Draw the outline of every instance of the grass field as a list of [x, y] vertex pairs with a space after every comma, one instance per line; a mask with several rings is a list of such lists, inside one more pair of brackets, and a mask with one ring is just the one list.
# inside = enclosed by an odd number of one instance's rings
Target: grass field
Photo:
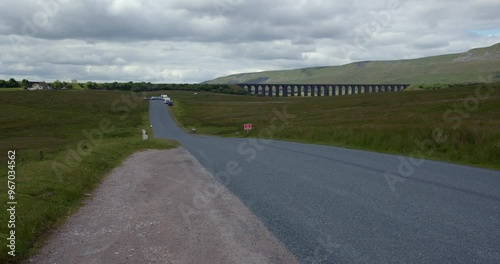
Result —
[[[500, 169], [500, 84], [489, 84], [458, 87], [432, 91], [418, 91], [394, 93], [355, 95], [339, 97], [291, 98], [273, 98], [254, 96], [241, 96], [201, 93], [195, 96], [191, 93], [169, 92], [176, 104], [172, 111], [180, 124], [187, 128], [195, 127], [199, 133], [224, 136], [257, 137], [330, 145], [388, 153], [416, 156], [425, 158], [496, 169]], [[288, 114], [296, 115], [283, 130], [273, 127], [272, 122], [277, 124], [275, 110], [282, 112], [286, 107]], [[252, 123], [255, 129], [248, 134], [242, 129], [245, 123]]]
[[21, 88], [0, 88], [0, 92], [6, 92], [21, 91], [25, 89]]
[[[148, 113], [148, 102], [127, 98], [131, 94], [116, 92], [36, 91], [34, 92], [7, 92], [0, 95], [0, 164], [0, 188], [2, 209], [0, 213], [0, 237], [3, 242], [0, 248], [0, 263], [15, 263], [33, 253], [43, 240], [44, 234], [62, 222], [66, 217], [79, 208], [86, 194], [91, 192], [104, 176], [121, 163], [126, 157], [135, 152], [144, 149], [170, 148], [177, 145], [173, 142], [153, 139], [141, 141], [141, 128], [149, 128]], [[16, 226], [16, 258], [10, 258], [7, 254], [7, 207], [7, 153], [10, 149], [16, 151]]]

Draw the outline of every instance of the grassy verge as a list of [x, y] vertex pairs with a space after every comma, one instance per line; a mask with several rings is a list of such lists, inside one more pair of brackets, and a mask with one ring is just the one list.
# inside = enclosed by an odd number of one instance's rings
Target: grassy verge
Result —
[[[272, 98], [253, 96], [241, 96], [200, 93], [196, 96], [192, 93], [172, 92], [168, 93], [177, 103], [172, 109], [177, 121], [187, 128], [195, 127], [199, 133], [214, 134], [222, 136], [259, 137], [338, 146], [388, 153], [415, 156], [487, 168], [500, 169], [500, 94], [500, 84], [489, 84], [458, 87], [429, 91], [356, 95], [339, 97], [293, 98]], [[273, 129], [272, 121], [279, 127], [281, 123], [276, 121], [275, 110], [282, 112], [286, 107], [288, 114], [296, 115], [284, 129]], [[242, 129], [245, 123], [252, 123], [255, 129], [247, 135]], [[272, 135], [261, 132], [268, 128], [272, 129]]]
[[[148, 102], [133, 99], [130, 93], [108, 92], [38, 91], [36, 92], [17, 92], [5, 93], [0, 96], [0, 154], [0, 192], [2, 196], [0, 200], [2, 208], [0, 212], [0, 237], [3, 242], [0, 248], [0, 263], [16, 263], [34, 253], [41, 244], [44, 234], [58, 225], [69, 215], [77, 210], [85, 197], [113, 168], [117, 166], [128, 156], [137, 151], [147, 149], [161, 149], [175, 147], [175, 142], [153, 139], [146, 141], [141, 140], [141, 129], [146, 127], [149, 132], [148, 109]], [[8, 220], [7, 207], [7, 150], [16, 150], [16, 229], [16, 257], [9, 257], [6, 239], [9, 230], [6, 224]]]
[[22, 91], [25, 89], [21, 88], [0, 88], [0, 92], [4, 92], [15, 91]]

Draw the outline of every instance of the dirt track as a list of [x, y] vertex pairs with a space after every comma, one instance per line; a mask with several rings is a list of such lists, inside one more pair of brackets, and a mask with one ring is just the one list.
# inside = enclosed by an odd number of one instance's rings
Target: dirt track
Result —
[[38, 255], [32, 258], [31, 262], [36, 263], [164, 263], [298, 263], [295, 258], [236, 197], [224, 188], [216, 189], [213, 184], [215, 179], [185, 150], [181, 148], [167, 151], [148, 151], [135, 154], [128, 159], [107, 178], [103, 182], [77, 214], [69, 218], [65, 224], [51, 236]]

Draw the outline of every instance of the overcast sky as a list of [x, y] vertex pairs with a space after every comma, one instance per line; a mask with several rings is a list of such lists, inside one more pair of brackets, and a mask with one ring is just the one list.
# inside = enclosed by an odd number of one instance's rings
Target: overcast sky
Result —
[[474, 48], [488, 46], [500, 42], [500, 1], [496, 0], [327, 0], [142, 0], [0, 0], [3, 9], [0, 24], [0, 79], [10, 78], [36, 80], [122, 81], [183, 82], [199, 82], [234, 73], [345, 64], [353, 61], [402, 59], [461, 52]]

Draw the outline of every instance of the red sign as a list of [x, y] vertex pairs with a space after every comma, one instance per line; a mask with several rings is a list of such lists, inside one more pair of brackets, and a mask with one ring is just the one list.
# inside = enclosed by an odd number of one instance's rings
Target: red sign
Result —
[[252, 124], [244, 124], [244, 129], [247, 130], [252, 130]]

